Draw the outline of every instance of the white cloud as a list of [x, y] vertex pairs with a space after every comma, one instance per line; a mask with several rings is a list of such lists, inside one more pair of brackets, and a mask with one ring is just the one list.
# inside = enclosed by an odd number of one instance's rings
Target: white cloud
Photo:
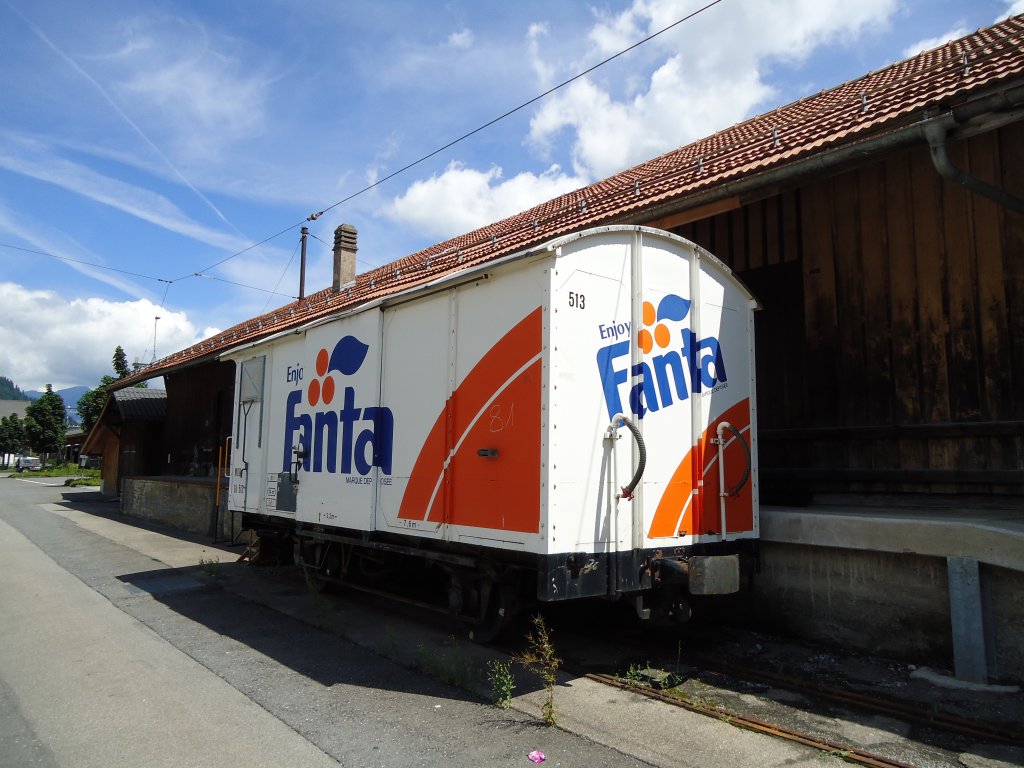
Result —
[[[558, 133], [568, 129], [573, 136], [572, 155], [576, 174], [602, 178], [750, 116], [756, 108], [767, 106], [775, 93], [764, 77], [765, 68], [775, 61], [800, 62], [823, 43], [850, 42], [871, 25], [884, 24], [895, 9], [895, 0], [870, 0], [852, 5], [835, 0], [777, 0], [755, 3], [751, 1], [717, 6], [631, 53], [657, 63], [648, 80], [638, 80], [621, 61], [604, 68], [585, 81], [579, 81], [545, 101], [531, 122], [530, 139], [539, 150], [546, 151]], [[594, 46], [586, 60], [564, 65], [579, 71], [692, 13], [692, 6], [682, 0], [637, 0], [623, 14], [600, 16], [588, 36]]]
[[1007, 2], [1007, 10], [996, 20], [1001, 20], [1006, 18], [1024, 13], [1024, 0], [1014, 0], [1011, 2]]
[[[427, 236], [447, 237], [477, 228], [643, 161], [750, 116], [753, 108], [768, 103], [776, 94], [764, 77], [764, 70], [773, 60], [801, 61], [820, 45], [840, 39], [850, 40], [870, 25], [883, 23], [894, 10], [895, 0], [867, 0], [853, 8], [836, 0], [774, 0], [770, 2], [737, 4], [698, 16], [672, 33], [660, 36], [636, 52], [645, 62], [599, 71], [601, 76], [579, 80], [545, 100], [532, 116], [528, 141], [537, 153], [550, 158], [567, 136], [573, 171], [570, 175], [554, 164], [541, 174], [523, 173], [505, 180], [498, 165], [482, 171], [453, 160], [443, 173], [413, 183], [386, 208], [388, 217]], [[557, 63], [544, 43], [549, 29], [540, 21], [529, 26], [523, 46], [541, 89], [577, 72], [667, 26], [693, 10], [684, 0], [635, 0], [632, 6], [617, 16], [595, 12], [596, 21], [587, 36], [592, 48], [583, 61]], [[643, 79], [635, 74], [645, 68], [652, 73]]]
[[209, 29], [197, 21], [153, 14], [126, 19], [110, 35], [120, 49], [106, 57], [98, 56], [120, 104], [139, 117], [147, 116], [148, 128], [171, 144], [177, 157], [198, 160], [212, 156], [222, 147], [239, 139], [257, 135], [265, 122], [268, 88], [272, 80], [261, 73], [237, 39], [224, 36], [213, 37]]
[[190, 346], [198, 340], [196, 329], [184, 313], [169, 311], [146, 299], [122, 302], [91, 298], [68, 301], [53, 291], [29, 289], [11, 282], [0, 282], [0, 304], [5, 310], [0, 316], [0, 335], [6, 340], [0, 347], [0, 374], [7, 376], [24, 390], [43, 389], [48, 382], [56, 389], [79, 385], [95, 386], [103, 375], [112, 373], [111, 361], [115, 347], [121, 344], [131, 362], [137, 359], [147, 363], [152, 359], [153, 349], [154, 317], [161, 316], [157, 326], [157, 356]]
[[453, 160], [442, 174], [415, 182], [388, 206], [387, 214], [392, 219], [429, 235], [443, 239], [478, 228], [580, 187], [587, 183], [586, 179], [565, 175], [556, 164], [540, 174], [523, 173], [503, 181], [501, 167], [494, 166], [485, 172], [470, 168]]
[[448, 38], [447, 43], [451, 48], [465, 49], [471, 47], [475, 38], [473, 32], [468, 29], [464, 28], [452, 33]]
[[527, 34], [527, 47], [530, 63], [542, 92], [555, 85], [553, 68], [542, 53], [542, 45], [549, 32], [548, 25], [543, 23], [534, 23], [529, 26]]
[[[951, 40], [957, 39], [969, 33], [969, 29], [963, 26], [958, 26], [944, 34], [921, 40], [905, 48], [902, 53], [902, 58], [908, 58], [922, 52], [931, 50]], [[1023, 6], [1024, 0], [1020, 0]]]

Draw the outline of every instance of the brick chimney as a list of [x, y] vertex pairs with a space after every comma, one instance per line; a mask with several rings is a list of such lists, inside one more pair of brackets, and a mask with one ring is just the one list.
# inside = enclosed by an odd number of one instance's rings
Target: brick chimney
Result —
[[357, 232], [356, 227], [350, 224], [342, 224], [335, 229], [333, 252], [334, 256], [333, 291], [338, 293], [342, 287], [355, 281], [356, 270]]

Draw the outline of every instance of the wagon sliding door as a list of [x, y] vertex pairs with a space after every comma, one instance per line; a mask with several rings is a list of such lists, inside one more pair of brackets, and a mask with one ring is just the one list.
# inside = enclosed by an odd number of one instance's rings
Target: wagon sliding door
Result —
[[234, 429], [230, 461], [229, 507], [234, 510], [248, 512], [265, 512], [269, 503], [272, 512], [276, 506], [274, 492], [268, 492], [266, 470], [266, 429], [265, 396], [267, 357], [260, 355], [240, 362], [236, 386], [238, 395], [234, 417]]
[[392, 478], [378, 489], [377, 528], [408, 531], [470, 543], [488, 542], [492, 546], [521, 547], [539, 533], [542, 364], [542, 282], [527, 268], [507, 268], [500, 277], [482, 279], [386, 310], [384, 320], [384, 349], [381, 404], [394, 410], [396, 436]]

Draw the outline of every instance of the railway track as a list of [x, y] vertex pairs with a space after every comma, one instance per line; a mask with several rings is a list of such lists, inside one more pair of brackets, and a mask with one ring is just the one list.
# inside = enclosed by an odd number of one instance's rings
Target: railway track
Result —
[[727, 712], [720, 709], [684, 700], [669, 693], [645, 686], [637, 686], [624, 682], [613, 676], [593, 673], [585, 675], [587, 678], [606, 685], [635, 692], [681, 708], [718, 719], [740, 728], [770, 735], [820, 750], [832, 756], [840, 758], [847, 762], [872, 768], [914, 768], [914, 766], [844, 744], [822, 739], [781, 726], [769, 723], [750, 717]]
[[1019, 730], [981, 722], [946, 712], [933, 707], [927, 708], [916, 704], [802, 680], [787, 675], [745, 667], [703, 657], [699, 662], [706, 673], [726, 675], [739, 679], [756, 681], [855, 707], [874, 714], [882, 714], [913, 723], [938, 727], [968, 737], [1017, 745], [1024, 743], [1024, 737]]
[[[743, 708], [702, 703], [700, 696], [686, 698], [686, 693], [654, 685], [646, 686], [605, 671], [627, 669], [630, 659], [644, 658], [661, 659], [662, 669], [685, 669], [687, 678], [728, 693], [750, 692], [752, 683], [796, 693], [816, 702], [830, 702], [870, 716], [883, 716], [905, 723], [925, 726], [929, 730], [906, 739], [907, 745], [916, 744], [945, 753], [955, 765], [957, 752], [971, 742], [1024, 746], [1024, 737], [1019, 730], [938, 710], [933, 700], [925, 703], [868, 694], [814, 681], [808, 677], [745, 666], [729, 660], [730, 652], [720, 645], [718, 654], [692, 649], [669, 661], [670, 642], [621, 623], [612, 629], [607, 622], [581, 615], [578, 609], [567, 610], [547, 607], [543, 612], [553, 622], [559, 654], [568, 660], [565, 670], [607, 685], [628, 690], [744, 728], [812, 747], [850, 763], [878, 768], [912, 768], [909, 764], [845, 742], [834, 731], [826, 738], [800, 731], [801, 719], [768, 714], [773, 723], [744, 712]], [[442, 607], [406, 597], [393, 603], [429, 610], [430, 614], [447, 614]], [[513, 656], [523, 649], [515, 641], [501, 649]], [[949, 747], [950, 733], [968, 740], [959, 747]], [[828, 709], [826, 704], [804, 708], [818, 714]], [[601, 662], [587, 660], [600, 645]], [[702, 641], [690, 639], [699, 646]]]
[[[845, 659], [838, 651], [778, 652], [772, 639], [760, 634], [752, 639], [721, 626], [681, 639], [661, 636], [624, 625], [598, 633], [596, 625], [574, 613], [552, 613], [556, 642], [568, 660], [565, 670], [599, 682], [629, 690], [745, 728], [809, 746], [855, 765], [897, 767], [909, 765], [961, 765], [959, 755], [994, 750], [1024, 755], [1024, 734], [1014, 713], [1022, 707], [1007, 698], [1005, 711], [979, 705], [971, 692], [945, 691], [941, 695], [908, 679], [906, 669], [894, 672], [891, 663], [869, 657]], [[884, 675], [878, 678], [862, 677], [852, 670], [874, 668]], [[903, 693], [893, 695], [866, 689], [880, 683]], [[742, 663], [756, 645], [759, 668]], [[860, 734], [888, 732], [892, 737], [863, 741]], [[799, 700], [785, 694], [799, 694]]]

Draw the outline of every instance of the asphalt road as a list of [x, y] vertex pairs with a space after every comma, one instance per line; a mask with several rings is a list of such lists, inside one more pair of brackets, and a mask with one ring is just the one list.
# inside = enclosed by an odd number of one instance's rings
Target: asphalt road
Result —
[[[650, 764], [560, 729], [544, 727], [523, 714], [506, 711], [333, 635], [216, 586], [216, 581], [174, 568], [173, 541], [159, 561], [131, 541], [131, 532], [110, 538], [103, 527], [123, 524], [110, 521], [111, 504], [90, 523], [88, 513], [68, 514], [64, 499], [73, 502], [78, 490], [0, 477], [0, 766], [75, 766], [304, 766], [528, 766], [527, 754], [538, 748], [548, 754], [547, 766], [621, 766]], [[180, 557], [195, 567], [195, 545], [183, 546]]]

